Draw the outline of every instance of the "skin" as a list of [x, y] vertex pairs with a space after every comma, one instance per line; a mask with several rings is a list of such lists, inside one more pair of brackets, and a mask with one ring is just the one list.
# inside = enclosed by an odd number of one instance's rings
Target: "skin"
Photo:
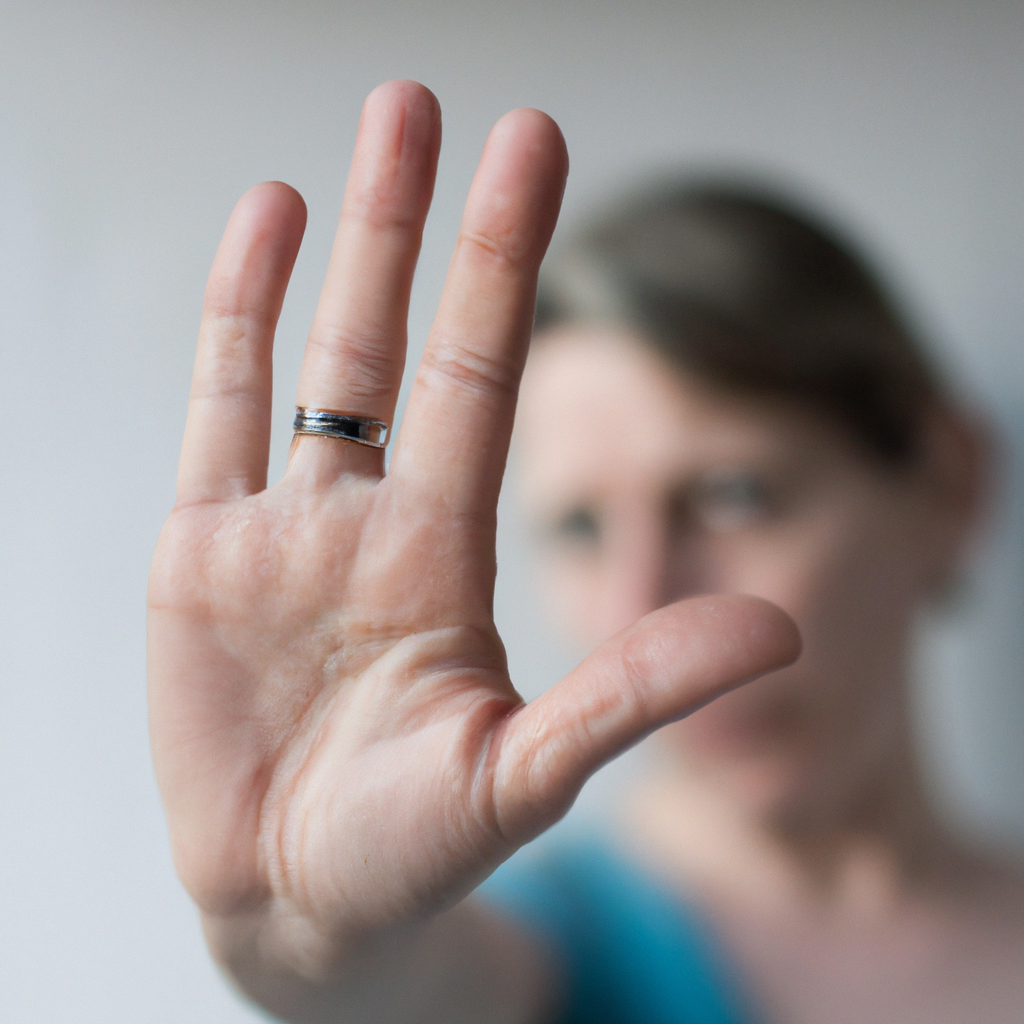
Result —
[[[555, 123], [538, 111], [518, 110], [501, 119], [490, 134], [469, 197], [440, 305], [386, 476], [381, 452], [330, 438], [300, 437], [282, 481], [267, 487], [273, 333], [306, 218], [301, 197], [280, 182], [258, 186], [240, 200], [214, 261], [206, 296], [174, 509], [159, 538], [149, 586], [151, 743], [178, 872], [200, 909], [212, 951], [243, 990], [280, 1016], [295, 1021], [528, 1021], [548, 1013], [556, 997], [539, 952], [525, 936], [463, 897], [499, 863], [563, 814], [590, 773], [642, 735], [797, 655], [800, 639], [789, 617], [764, 599], [736, 596], [691, 599], [659, 608], [616, 633], [543, 697], [525, 705], [512, 685], [492, 616], [495, 511], [533, 315], [537, 270], [555, 223], [568, 166], [564, 143]], [[392, 421], [403, 366], [409, 290], [432, 189], [440, 138], [439, 106], [424, 87], [400, 81], [378, 88], [366, 101], [332, 256], [304, 358], [296, 403]]]
[[776, 820], [816, 813], [843, 815], [894, 744], [902, 740], [905, 678], [911, 628], [918, 610], [959, 559], [975, 503], [949, 476], [957, 467], [936, 464], [901, 473], [875, 462], [828, 420], [797, 407], [731, 396], [680, 374], [623, 332], [570, 329], [536, 343], [518, 419], [523, 501], [543, 547], [542, 582], [552, 612], [581, 646], [592, 647], [657, 607], [699, 593], [748, 593], [762, 596], [790, 612], [800, 627], [805, 646], [797, 663], [721, 700], [671, 729], [693, 772], [760, 815]]
[[921, 455], [913, 467], [887, 467], [825, 417], [795, 405], [729, 394], [674, 368], [621, 327], [569, 326], [537, 339], [527, 368], [518, 418], [518, 464], [522, 501], [536, 528], [544, 592], [563, 628], [583, 645], [596, 644], [650, 610], [702, 591], [758, 594], [786, 610], [799, 625], [805, 646], [800, 660], [722, 698], [658, 733], [655, 763], [617, 815], [623, 852], [706, 912], [742, 974], [760, 1020], [790, 1024], [846, 1020], [1016, 1022], [1024, 1001], [1024, 889], [1019, 875], [963, 848], [934, 815], [918, 773], [908, 706], [907, 667], [915, 617], [953, 573], [976, 526], [983, 489], [984, 446], [976, 428], [949, 410], [933, 409], [925, 426]]

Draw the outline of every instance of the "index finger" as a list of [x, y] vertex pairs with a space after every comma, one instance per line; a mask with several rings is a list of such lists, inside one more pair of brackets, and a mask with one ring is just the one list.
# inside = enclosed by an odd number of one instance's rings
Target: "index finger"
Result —
[[563, 136], [553, 120], [539, 111], [522, 108], [504, 116], [490, 133], [470, 192], [438, 312], [415, 379], [391, 465], [391, 473], [439, 497], [453, 513], [493, 518], [509, 443], [517, 394], [532, 328], [539, 267], [555, 227], [568, 170], [568, 159]]

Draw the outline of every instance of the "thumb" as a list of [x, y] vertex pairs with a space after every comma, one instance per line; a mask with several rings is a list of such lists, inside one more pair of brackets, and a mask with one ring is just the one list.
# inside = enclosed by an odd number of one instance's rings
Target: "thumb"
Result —
[[558, 820], [569, 808], [586, 780], [594, 771], [658, 727], [689, 714], [722, 693], [767, 672], [793, 662], [800, 652], [801, 640], [794, 622], [779, 608], [759, 598], [743, 596], [712, 596], [689, 599], [653, 612], [600, 646], [552, 689], [525, 706], [510, 719], [501, 738], [494, 779], [495, 810], [502, 833], [510, 841], [520, 846]]

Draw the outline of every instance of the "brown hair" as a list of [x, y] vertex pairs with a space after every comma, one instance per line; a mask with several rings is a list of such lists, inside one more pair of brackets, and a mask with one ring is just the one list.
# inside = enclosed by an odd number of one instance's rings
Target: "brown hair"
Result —
[[580, 233], [575, 241], [545, 266], [538, 303], [537, 329], [575, 322], [614, 323], [636, 332], [677, 366], [728, 389], [790, 400], [811, 407], [843, 426], [871, 454], [892, 465], [907, 465], [915, 458], [926, 410], [940, 398], [941, 389], [914, 336], [870, 270], [834, 232], [777, 197], [712, 179], [645, 191]]

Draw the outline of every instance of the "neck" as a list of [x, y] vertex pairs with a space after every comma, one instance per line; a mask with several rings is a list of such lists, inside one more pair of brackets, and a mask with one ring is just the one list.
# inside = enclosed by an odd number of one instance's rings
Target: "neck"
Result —
[[710, 786], [694, 779], [677, 758], [667, 758], [625, 814], [634, 852], [661, 871], [679, 876], [687, 884], [724, 892], [742, 890], [745, 896], [782, 905], [796, 901], [865, 907], [897, 901], [904, 894], [925, 887], [942, 888], [963, 869], [965, 859], [934, 812], [921, 778], [909, 730], [904, 724], [870, 774], [846, 787], [845, 797], [834, 791], [831, 798], [805, 801], [766, 813], [754, 813]]
[[884, 754], [866, 775], [834, 793], [832, 799], [812, 801], [759, 815], [738, 813], [747, 818], [746, 828], [789, 860], [810, 881], [824, 889], [842, 887], [842, 880], [851, 865], [873, 861], [904, 886], [924, 883], [945, 873], [955, 858], [955, 846], [935, 811], [922, 778], [909, 727], [904, 717]]

